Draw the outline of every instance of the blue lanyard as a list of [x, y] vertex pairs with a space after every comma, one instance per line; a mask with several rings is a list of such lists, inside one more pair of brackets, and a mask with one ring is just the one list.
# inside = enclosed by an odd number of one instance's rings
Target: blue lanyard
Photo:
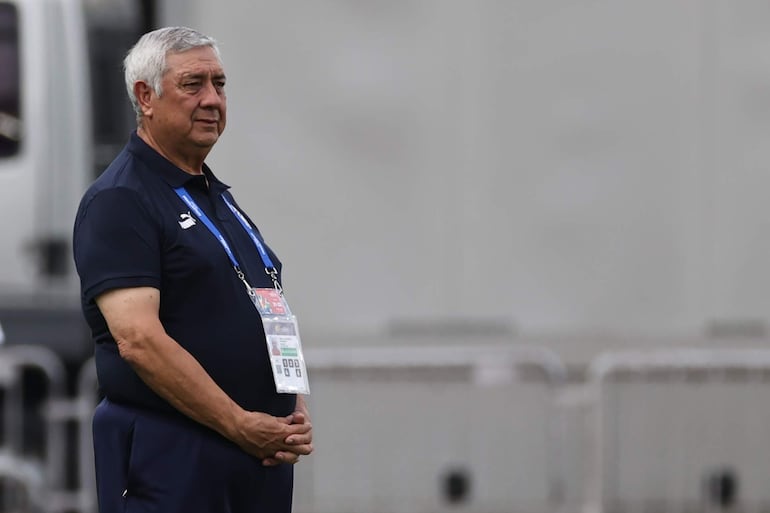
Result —
[[[250, 295], [253, 294], [252, 288], [247, 282], [238, 262], [229, 244], [220, 231], [197, 204], [184, 187], [178, 187], [173, 190], [184, 202], [220, 243], [231, 262], [238, 276], [244, 283], [249, 291]], [[246, 231], [255, 245], [265, 266], [266, 273], [271, 278], [276, 289], [283, 291], [278, 280], [277, 271], [256, 231], [248, 222], [243, 215], [226, 198], [223, 193], [221, 197]]]
[[229, 208], [239, 221], [242, 226], [248, 234], [256, 247], [261, 257], [266, 269], [275, 269], [274, 265], [271, 260], [265, 248], [256, 231], [249, 223], [245, 216], [231, 204], [223, 193], [221, 197]]

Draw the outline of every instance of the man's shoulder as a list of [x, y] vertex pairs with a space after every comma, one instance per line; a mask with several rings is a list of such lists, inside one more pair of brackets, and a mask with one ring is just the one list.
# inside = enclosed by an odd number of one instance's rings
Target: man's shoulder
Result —
[[152, 196], [151, 191], [154, 187], [154, 176], [146, 168], [146, 164], [125, 147], [109, 165], [91, 184], [86, 190], [82, 198], [81, 206], [89, 203], [95, 197], [104, 193], [111, 194], [121, 192], [145, 198]]
[[127, 204], [145, 204], [149, 197], [147, 179], [150, 174], [143, 171], [144, 164], [125, 147], [87, 189], [83, 195], [78, 210], [78, 218], [82, 217], [90, 208], [97, 198], [101, 199], [95, 203], [104, 204], [101, 209], [108, 208], [111, 203], [116, 208], [125, 208]]
[[141, 161], [134, 156], [131, 152], [124, 148], [115, 158], [105, 170], [100, 174], [87, 190], [86, 195], [91, 194], [95, 194], [103, 190], [117, 188], [137, 189], [142, 187], [142, 182], [138, 168], [142, 166]]

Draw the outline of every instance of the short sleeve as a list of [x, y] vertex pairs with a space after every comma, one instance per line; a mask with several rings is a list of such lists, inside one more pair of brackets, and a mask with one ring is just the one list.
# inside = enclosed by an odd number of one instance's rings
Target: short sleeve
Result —
[[80, 277], [82, 294], [86, 301], [91, 302], [100, 294], [110, 289], [149, 286], [160, 288], [161, 261], [160, 248], [160, 226], [151, 214], [146, 203], [135, 190], [126, 188], [112, 188], [97, 192], [88, 202], [84, 201], [78, 212], [73, 233], [73, 250], [76, 267]]

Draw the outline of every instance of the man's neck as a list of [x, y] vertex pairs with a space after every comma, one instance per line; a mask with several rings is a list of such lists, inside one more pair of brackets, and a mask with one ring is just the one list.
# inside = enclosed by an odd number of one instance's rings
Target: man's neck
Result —
[[200, 155], [179, 155], [167, 150], [154, 138], [150, 132], [139, 126], [137, 129], [137, 135], [147, 144], [169, 161], [183, 171], [193, 175], [203, 175], [203, 166], [207, 153]]

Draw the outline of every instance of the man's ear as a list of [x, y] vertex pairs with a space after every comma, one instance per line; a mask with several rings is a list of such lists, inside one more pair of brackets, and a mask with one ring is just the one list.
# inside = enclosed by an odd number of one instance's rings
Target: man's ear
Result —
[[155, 94], [154, 90], [146, 82], [138, 81], [134, 85], [134, 94], [144, 117], [152, 114], [152, 109], [151, 102], [152, 98]]

